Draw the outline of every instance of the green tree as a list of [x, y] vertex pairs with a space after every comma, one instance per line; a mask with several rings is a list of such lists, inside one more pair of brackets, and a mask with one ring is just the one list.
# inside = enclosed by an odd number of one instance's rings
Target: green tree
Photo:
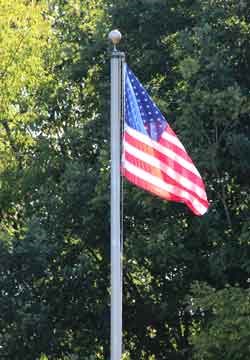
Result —
[[[107, 259], [103, 260], [104, 239], [108, 236], [108, 224], [103, 221], [100, 213], [98, 234], [92, 226], [98, 224], [98, 216], [96, 208], [103, 198], [101, 185], [96, 174], [100, 172], [98, 138], [96, 121], [99, 114], [95, 111], [100, 98], [95, 90], [94, 82], [97, 82], [100, 70], [98, 64], [88, 61], [99, 49], [93, 39], [97, 36], [103, 15], [100, 2], [99, 10], [93, 6], [94, 2], [83, 3], [79, 1], [66, 4], [58, 2], [50, 5], [50, 9], [42, 8], [24, 4], [24, 27], [29, 26], [29, 17], [34, 13], [44, 21], [48, 18], [53, 26], [39, 53], [41, 34], [30, 43], [24, 39], [23, 46], [27, 48], [27, 55], [35, 53], [42, 68], [34, 65], [36, 82], [29, 94], [26, 111], [19, 119], [18, 127], [9, 127], [9, 133], [15, 147], [9, 150], [16, 163], [8, 161], [1, 174], [1, 197], [6, 200], [6, 206], [1, 205], [2, 216], [1, 231], [1, 280], [2, 289], [0, 304], [3, 311], [0, 318], [1, 326], [1, 357], [16, 359], [24, 358], [32, 360], [47, 356], [50, 359], [71, 359], [71, 355], [87, 359], [107, 351], [108, 345], [108, 324]], [[16, 129], [20, 129], [29, 136], [23, 140], [22, 147], [18, 140], [20, 135]], [[32, 113], [32, 120], [25, 126], [27, 112]], [[12, 76], [18, 80], [20, 62]], [[97, 245], [99, 237], [102, 241], [100, 250]], [[4, 148], [3, 158], [7, 160], [7, 152]], [[28, 77], [31, 69], [25, 68]], [[19, 36], [14, 32], [13, 41]], [[81, 22], [85, 13], [85, 23]]]
[[[195, 261], [202, 272], [196, 280], [208, 282], [217, 291], [208, 289], [201, 291], [198, 286], [194, 292], [194, 298], [204, 311], [200, 320], [194, 314], [195, 324], [202, 330], [191, 333], [196, 359], [212, 359], [221, 358], [222, 352], [224, 358], [245, 359], [250, 352], [246, 346], [248, 330], [243, 321], [242, 327], [238, 326], [242, 319], [242, 312], [245, 308], [249, 275], [249, 187], [246, 181], [246, 176], [249, 172], [248, 156], [250, 151], [249, 130], [249, 94], [248, 57], [250, 46], [249, 28], [250, 24], [249, 15], [245, 12], [247, 4], [243, 2], [204, 1], [197, 6], [194, 13], [194, 27], [166, 38], [165, 43], [172, 48], [176, 64], [176, 80], [175, 95], [177, 106], [177, 114], [176, 126], [187, 140], [194, 156], [203, 168], [203, 173], [207, 181], [209, 193], [212, 200], [210, 212], [207, 217], [208, 227], [200, 239], [200, 258]], [[198, 229], [193, 228], [190, 235], [197, 238]], [[206, 316], [207, 309], [212, 311], [213, 317]], [[233, 311], [235, 305], [239, 311]], [[227, 283], [233, 287], [227, 288]], [[226, 346], [226, 340], [231, 344]], [[229, 329], [225, 329], [228, 323]]]
[[234, 287], [228, 286], [218, 291], [204, 284], [195, 284], [193, 290], [195, 298], [192, 298], [192, 310], [197, 313], [199, 312], [202, 319], [201, 323], [194, 326], [192, 339], [195, 350], [194, 359], [206, 360], [213, 359], [213, 360], [220, 359], [222, 353], [224, 359], [232, 359], [239, 360], [247, 359], [250, 353], [249, 344], [249, 318], [250, 314], [249, 301], [249, 289], [243, 289], [239, 287]]
[[20, 224], [15, 219], [20, 218], [22, 211], [22, 203], [20, 195], [20, 185], [23, 169], [27, 160], [29, 152], [32, 148], [36, 140], [32, 133], [32, 125], [37, 117], [36, 98], [39, 89], [49, 81], [52, 76], [49, 70], [49, 63], [44, 55], [52, 46], [51, 38], [52, 34], [50, 22], [46, 16], [46, 8], [43, 3], [10, 0], [12, 1], [0, 1], [0, 7], [1, 11], [0, 16], [1, 27], [0, 32], [1, 53], [0, 64], [0, 173], [0, 201], [1, 205], [0, 212], [0, 220], [1, 228], [5, 233], [5, 238], [9, 232], [10, 237]]
[[[142, 80], [147, 83], [154, 97], [161, 98], [160, 105], [197, 165], [206, 181], [211, 205], [209, 213], [202, 219], [193, 218], [181, 205], [163, 204], [130, 187], [126, 186], [126, 235], [127, 267], [130, 277], [127, 281], [126, 303], [128, 307], [125, 322], [128, 333], [128, 347], [132, 358], [148, 358], [153, 355], [157, 358], [179, 359], [192, 358], [192, 348], [188, 341], [193, 321], [198, 321], [197, 314], [192, 314], [185, 299], [194, 280], [206, 281], [216, 288], [223, 288], [227, 283], [234, 284], [239, 283], [242, 288], [248, 287], [249, 269], [249, 194], [246, 176], [249, 171], [249, 84], [247, 55], [249, 51], [249, 19], [244, 2], [199, 1], [182, 4], [173, 2], [164, 5], [157, 2], [123, 2], [116, 13], [115, 24], [122, 22], [127, 41], [133, 44], [127, 55], [135, 64]], [[155, 38], [160, 39], [159, 47], [154, 46], [149, 60], [147, 53]], [[165, 25], [170, 17], [176, 27]], [[130, 15], [122, 18], [123, 6]], [[165, 24], [161, 27], [153, 26], [155, 22]], [[181, 13], [181, 22], [174, 22]], [[158, 13], [152, 20], [149, 15]], [[154, 39], [150, 37], [152, 27]], [[140, 14], [135, 11], [138, 5]]]

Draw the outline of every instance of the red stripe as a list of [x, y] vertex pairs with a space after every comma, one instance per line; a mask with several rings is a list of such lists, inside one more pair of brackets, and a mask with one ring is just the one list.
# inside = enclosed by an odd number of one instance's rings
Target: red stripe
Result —
[[[194, 163], [188, 154], [184, 149], [182, 149], [168, 140], [164, 138], [163, 139], [162, 135], [158, 142], [163, 146], [171, 150], [179, 156], [181, 157], [192, 164]], [[176, 138], [178, 141], [179, 142], [178, 138], [174, 132], [169, 125], [168, 125], [165, 131], [164, 132]]]
[[150, 183], [142, 179], [131, 173], [126, 169], [122, 169], [122, 172], [125, 177], [131, 182], [137, 186], [158, 196], [162, 198], [167, 200], [185, 203], [193, 212], [195, 214], [199, 216], [201, 215], [197, 210], [197, 209], [193, 207], [192, 202], [190, 201], [169, 193], [169, 192], [165, 191]]
[[177, 162], [167, 156], [147, 145], [141, 141], [133, 137], [125, 131], [124, 136], [124, 142], [129, 144], [142, 151], [150, 155], [151, 155], [161, 161], [167, 166], [171, 168], [178, 173], [182, 174], [181, 175], [202, 188], [204, 188], [204, 184], [201, 178], [199, 177], [189, 170], [185, 168]]
[[[169, 141], [163, 138], [160, 138], [158, 142], [161, 145], [167, 149], [171, 150], [174, 153], [182, 158], [186, 161], [190, 163], [190, 164], [194, 164], [193, 163], [191, 159], [187, 153], [183, 150]], [[196, 176], [198, 177], [197, 174]], [[192, 174], [194, 174], [193, 172]]]
[[[179, 192], [180, 191], [184, 190], [200, 202], [203, 206], [208, 207], [208, 202], [203, 199], [196, 193], [187, 188], [167, 175], [167, 174], [154, 166], [147, 163], [139, 159], [135, 156], [125, 151], [125, 159], [129, 162], [137, 167], [162, 180], [166, 183], [174, 186], [178, 188]], [[188, 201], [186, 199], [182, 199], [183, 203], [184, 202]]]

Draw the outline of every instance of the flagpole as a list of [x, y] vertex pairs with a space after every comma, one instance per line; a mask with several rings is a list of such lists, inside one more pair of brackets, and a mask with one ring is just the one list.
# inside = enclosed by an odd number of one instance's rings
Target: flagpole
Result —
[[122, 94], [122, 75], [124, 59], [124, 54], [120, 52], [115, 48], [121, 39], [121, 34], [118, 30], [114, 30], [109, 33], [109, 38], [112, 42], [114, 46], [111, 57], [111, 360], [121, 360], [122, 356], [122, 271], [121, 230], [120, 194], [121, 192], [120, 179], [120, 158], [121, 148], [120, 144], [121, 132]]

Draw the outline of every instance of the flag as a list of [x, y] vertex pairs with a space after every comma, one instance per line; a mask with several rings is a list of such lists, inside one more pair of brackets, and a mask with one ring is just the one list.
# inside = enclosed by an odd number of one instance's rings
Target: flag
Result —
[[158, 196], [167, 200], [185, 203], [192, 211], [195, 215], [203, 215], [207, 210], [209, 206], [203, 181], [199, 173], [185, 149], [158, 108], [154, 103], [143, 86], [127, 65], [125, 65], [125, 119], [123, 141], [122, 170], [123, 175], [131, 182], [137, 186]]

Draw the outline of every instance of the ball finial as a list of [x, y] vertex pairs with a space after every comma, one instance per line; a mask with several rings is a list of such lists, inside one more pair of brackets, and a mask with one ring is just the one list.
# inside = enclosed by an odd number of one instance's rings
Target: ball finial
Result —
[[116, 30], [112, 30], [109, 34], [109, 36], [108, 36], [110, 40], [111, 40], [114, 46], [115, 47], [120, 41], [122, 37], [122, 36], [119, 30], [115, 29]]

